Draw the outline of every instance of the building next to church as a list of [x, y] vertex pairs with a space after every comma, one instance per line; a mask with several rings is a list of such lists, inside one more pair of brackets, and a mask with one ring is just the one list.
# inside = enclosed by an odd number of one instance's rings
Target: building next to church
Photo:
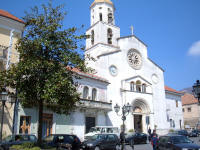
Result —
[[[15, 48], [15, 45], [17, 41], [22, 35], [24, 28], [24, 22], [18, 18], [11, 14], [6, 11], [0, 9], [0, 71], [4, 70], [8, 68], [9, 68], [10, 64], [17, 63], [19, 59], [18, 54]], [[4, 111], [5, 109], [3, 124], [3, 136], [11, 134], [13, 129], [13, 125], [14, 109], [15, 104], [10, 102], [6, 102]], [[0, 104], [0, 119], [1, 121], [2, 108], [2, 104]]]
[[199, 100], [195, 98], [193, 94], [186, 92], [184, 92], [184, 95], [182, 97], [182, 108], [183, 106], [182, 110], [183, 112], [184, 122], [185, 128], [190, 128], [188, 129], [192, 128], [194, 129], [196, 128], [200, 129], [200, 106], [198, 101]]
[[174, 89], [171, 88], [167, 86], [165, 86], [165, 92], [166, 98], [167, 110], [166, 108], [167, 116], [167, 120], [170, 127], [170, 129], [175, 130], [179, 129], [183, 129], [184, 127], [182, 107], [182, 101], [181, 97], [183, 96], [183, 93]]

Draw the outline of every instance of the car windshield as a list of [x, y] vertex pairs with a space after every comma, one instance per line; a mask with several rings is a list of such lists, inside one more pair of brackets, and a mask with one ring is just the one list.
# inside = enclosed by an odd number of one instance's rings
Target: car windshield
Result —
[[89, 139], [94, 140], [99, 140], [104, 138], [106, 136], [97, 134], [96, 135], [89, 137]]
[[13, 136], [11, 135], [9, 136], [8, 136], [2, 140], [4, 141], [2, 142], [10, 142], [13, 138]]
[[45, 136], [44, 141], [47, 142], [53, 141], [54, 136], [52, 135], [46, 137]]
[[192, 141], [184, 136], [174, 136], [173, 138], [172, 136], [172, 141], [174, 144], [185, 143], [192, 143]]
[[90, 128], [89, 132], [96, 132], [100, 131], [100, 128], [98, 127], [93, 127], [91, 128]]

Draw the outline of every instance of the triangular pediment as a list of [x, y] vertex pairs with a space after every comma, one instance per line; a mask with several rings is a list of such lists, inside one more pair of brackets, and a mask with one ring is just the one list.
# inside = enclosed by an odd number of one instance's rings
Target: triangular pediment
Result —
[[144, 84], [144, 82], [149, 85], [153, 85], [150, 83], [151, 82], [139, 75], [136, 75], [138, 76], [135, 76], [128, 78], [123, 81], [128, 82], [135, 81], [139, 80], [143, 82]]

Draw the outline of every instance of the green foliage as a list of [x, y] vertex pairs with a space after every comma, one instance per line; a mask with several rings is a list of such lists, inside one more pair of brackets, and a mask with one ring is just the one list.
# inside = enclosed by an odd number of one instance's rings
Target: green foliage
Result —
[[13, 145], [11, 148], [11, 150], [42, 150], [38, 147], [34, 145], [36, 144], [28, 142], [26, 143], [25, 143], [21, 145]]
[[129, 132], [134, 132], [134, 129], [129, 129], [128, 133]]
[[[38, 107], [40, 115], [43, 111], [43, 105], [53, 111], [60, 114], [62, 113], [67, 114], [76, 108], [76, 103], [80, 101], [80, 96], [77, 92], [74, 80], [75, 75], [72, 71], [73, 68], [77, 68], [81, 71], [85, 71], [87, 70], [85, 66], [83, 52], [83, 47], [79, 46], [80, 40], [85, 39], [86, 35], [77, 35], [77, 28], [75, 27], [64, 29], [63, 30], [62, 23], [65, 13], [62, 13], [63, 6], [58, 6], [53, 9], [51, 2], [46, 6], [42, 4], [42, 10], [39, 10], [38, 7], [34, 7], [31, 12], [26, 14], [24, 18], [26, 30], [25, 29], [24, 35], [18, 42], [16, 48], [19, 53], [19, 57], [20, 59], [18, 64], [13, 65], [7, 70], [0, 72], [0, 91], [5, 87], [9, 87], [17, 89], [21, 104], [25, 107]], [[42, 120], [39, 116], [39, 128], [38, 135], [41, 135]]]
[[173, 133], [174, 131], [175, 130], [171, 129], [170, 128], [169, 133]]

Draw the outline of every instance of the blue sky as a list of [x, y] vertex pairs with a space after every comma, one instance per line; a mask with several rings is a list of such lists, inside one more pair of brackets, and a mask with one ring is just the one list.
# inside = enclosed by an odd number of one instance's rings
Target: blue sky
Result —
[[[115, 5], [116, 11], [115, 13], [116, 25], [121, 28], [121, 36], [126, 36], [131, 34], [130, 26], [134, 25], [134, 34], [141, 40], [148, 45], [148, 54], [150, 58], [165, 70], [164, 76], [165, 78], [165, 84], [175, 89], [179, 90], [186, 87], [192, 86], [197, 79], [200, 79], [200, 4], [200, 0], [112, 0]], [[90, 14], [89, 7], [94, 0], [53, 0], [53, 4], [65, 4], [65, 10], [67, 11], [67, 15], [64, 21], [64, 25], [66, 28], [74, 26], [81, 27], [81, 25], [85, 25], [81, 32], [86, 31], [90, 24]], [[24, 16], [24, 11], [29, 11], [31, 7], [47, 2], [47, 0], [0, 0], [0, 8], [7, 11], [20, 18]]]

